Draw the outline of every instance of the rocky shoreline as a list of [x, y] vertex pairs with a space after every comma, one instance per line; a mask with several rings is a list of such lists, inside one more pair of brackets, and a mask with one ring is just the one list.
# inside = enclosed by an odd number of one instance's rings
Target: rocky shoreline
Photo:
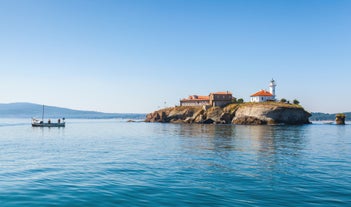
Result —
[[311, 114], [298, 105], [276, 102], [265, 102], [263, 103], [252, 103], [230, 104], [224, 108], [218, 107], [192, 106], [179, 106], [161, 109], [147, 115], [145, 121], [146, 122], [177, 123], [187, 123], [210, 124], [229, 124], [252, 125], [269, 125], [282, 124], [295, 125], [308, 124], [310, 123], [309, 118]]

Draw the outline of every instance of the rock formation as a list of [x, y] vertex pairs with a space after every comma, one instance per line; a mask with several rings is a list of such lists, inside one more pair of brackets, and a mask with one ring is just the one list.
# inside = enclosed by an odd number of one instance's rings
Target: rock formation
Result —
[[345, 121], [346, 117], [345, 114], [337, 114], [335, 120], [337, 125], [345, 125]]
[[296, 105], [283, 104], [279, 103], [277, 104], [268, 102], [268, 104], [247, 104], [242, 106], [238, 108], [232, 121], [232, 123], [237, 124], [305, 124], [310, 123], [308, 119], [311, 115], [302, 108]]
[[256, 124], [260, 125], [273, 124], [306, 124], [310, 123], [308, 118], [312, 115], [305, 111], [301, 106], [297, 105], [274, 102], [265, 102], [263, 103], [253, 103], [231, 104], [223, 108], [217, 107], [212, 107], [208, 108], [199, 106], [180, 106], [162, 109], [149, 114], [148, 114], [145, 120], [147, 122], [179, 123], [189, 123], [212, 124]]

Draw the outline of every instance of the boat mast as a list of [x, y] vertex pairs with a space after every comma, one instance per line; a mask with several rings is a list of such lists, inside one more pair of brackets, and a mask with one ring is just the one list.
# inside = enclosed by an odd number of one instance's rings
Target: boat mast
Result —
[[44, 106], [43, 104], [42, 117], [42, 121], [44, 121]]

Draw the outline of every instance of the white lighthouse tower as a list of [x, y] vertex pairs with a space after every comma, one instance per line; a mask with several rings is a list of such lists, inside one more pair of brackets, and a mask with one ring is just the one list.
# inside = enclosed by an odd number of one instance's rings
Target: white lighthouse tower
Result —
[[269, 92], [273, 95], [272, 98], [274, 101], [276, 97], [275, 90], [276, 84], [274, 79], [272, 79], [269, 85]]

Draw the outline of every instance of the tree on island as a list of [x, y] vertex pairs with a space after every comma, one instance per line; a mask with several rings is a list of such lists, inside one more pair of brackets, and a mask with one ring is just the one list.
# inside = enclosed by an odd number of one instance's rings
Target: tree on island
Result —
[[293, 102], [293, 104], [299, 105], [301, 103], [296, 99], [294, 99]]
[[243, 103], [245, 101], [241, 98], [240, 97], [237, 101], [237, 103]]
[[280, 101], [280, 102], [285, 103], [288, 101], [284, 98], [283, 97]]

